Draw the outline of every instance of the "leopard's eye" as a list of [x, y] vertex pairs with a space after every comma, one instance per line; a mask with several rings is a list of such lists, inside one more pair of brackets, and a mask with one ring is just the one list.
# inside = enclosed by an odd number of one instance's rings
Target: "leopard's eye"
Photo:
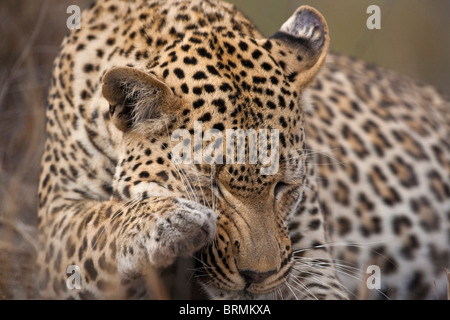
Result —
[[274, 188], [274, 195], [277, 200], [281, 195], [289, 186], [287, 183], [281, 181], [277, 183]]

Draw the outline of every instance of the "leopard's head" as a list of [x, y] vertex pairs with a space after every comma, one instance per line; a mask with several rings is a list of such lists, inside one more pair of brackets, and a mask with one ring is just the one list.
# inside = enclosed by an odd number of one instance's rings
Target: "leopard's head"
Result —
[[171, 44], [143, 69], [132, 67], [117, 67], [110, 70], [103, 76], [103, 95], [109, 101], [112, 122], [123, 132], [123, 150], [116, 174], [115, 190], [120, 197], [128, 201], [162, 195], [173, 195], [193, 200], [213, 209], [218, 215], [216, 239], [198, 253], [198, 277], [208, 292], [215, 297], [253, 297], [272, 292], [288, 278], [293, 264], [292, 245], [288, 230], [289, 215], [297, 208], [304, 189], [306, 159], [303, 120], [308, 101], [305, 97], [305, 89], [323, 66], [329, 45], [328, 27], [322, 16], [312, 8], [302, 5], [271, 38], [258, 38], [232, 31], [186, 33], [183, 38]]

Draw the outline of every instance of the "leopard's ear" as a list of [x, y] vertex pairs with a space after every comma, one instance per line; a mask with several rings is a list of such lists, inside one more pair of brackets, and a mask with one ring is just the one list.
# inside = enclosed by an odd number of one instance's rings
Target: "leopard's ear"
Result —
[[301, 6], [295, 12], [281, 27], [271, 38], [288, 49], [289, 53], [279, 57], [284, 62], [283, 65], [288, 73], [288, 77], [292, 82], [296, 82], [299, 86], [303, 87], [312, 81], [325, 62], [330, 42], [328, 27], [326, 22], [322, 15], [312, 7], [306, 6]]
[[163, 118], [170, 113], [171, 109], [174, 108], [176, 98], [171, 89], [163, 82], [159, 80], [154, 76], [134, 68], [126, 67], [115, 67], [104, 74], [102, 81], [102, 94], [108, 101], [110, 105], [110, 115], [112, 120], [116, 127], [125, 132], [146, 121], [153, 121]]

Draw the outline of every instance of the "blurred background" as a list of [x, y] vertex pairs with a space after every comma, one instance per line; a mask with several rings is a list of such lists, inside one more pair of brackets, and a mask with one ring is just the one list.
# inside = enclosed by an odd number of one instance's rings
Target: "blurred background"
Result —
[[[274, 33], [300, 5], [309, 5], [320, 11], [327, 21], [330, 30], [332, 51], [359, 58], [383, 67], [398, 71], [413, 78], [433, 85], [450, 96], [450, 0], [434, 0], [430, 1], [420, 0], [230, 0], [238, 7], [256, 24], [264, 35], [269, 36]], [[378, 5], [381, 11], [381, 30], [369, 30], [366, 26], [366, 21], [372, 15], [365, 12], [370, 5]]]
[[[36, 227], [37, 185], [44, 134], [44, 110], [52, 63], [64, 35], [67, 31], [66, 21], [69, 16], [66, 12], [67, 7], [74, 4], [86, 9], [92, 0], [0, 0], [0, 224], [0, 299], [18, 298], [23, 299], [36, 297], [33, 286], [33, 261], [36, 250]], [[422, 0], [230, 0], [255, 23], [264, 35], [268, 36], [274, 33], [299, 5], [307, 4], [316, 8], [324, 15], [329, 25], [332, 41], [331, 47], [333, 51], [359, 58], [386, 68], [396, 70], [417, 80], [431, 84], [450, 96], [450, 0]], [[371, 14], [366, 14], [367, 6], [377, 4], [381, 10], [381, 30], [369, 30], [366, 26], [366, 21]]]

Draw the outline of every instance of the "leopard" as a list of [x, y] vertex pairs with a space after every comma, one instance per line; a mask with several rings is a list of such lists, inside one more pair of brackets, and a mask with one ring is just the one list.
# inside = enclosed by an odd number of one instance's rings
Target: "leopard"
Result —
[[[195, 266], [190, 280], [198, 284], [201, 296], [210, 299], [432, 299], [446, 291], [446, 273], [450, 260], [450, 101], [433, 87], [353, 58], [330, 52], [330, 33], [325, 18], [313, 7], [301, 5], [271, 37], [264, 36], [234, 5], [221, 0], [98, 0], [82, 13], [80, 28], [71, 29], [64, 39], [54, 62], [46, 112], [46, 139], [42, 158], [38, 197], [38, 290], [43, 299], [142, 299], [156, 296], [149, 277], [156, 279], [184, 258]], [[271, 157], [250, 157], [254, 149]], [[235, 135], [218, 135], [231, 130]], [[238, 160], [238, 149], [245, 152]]]

